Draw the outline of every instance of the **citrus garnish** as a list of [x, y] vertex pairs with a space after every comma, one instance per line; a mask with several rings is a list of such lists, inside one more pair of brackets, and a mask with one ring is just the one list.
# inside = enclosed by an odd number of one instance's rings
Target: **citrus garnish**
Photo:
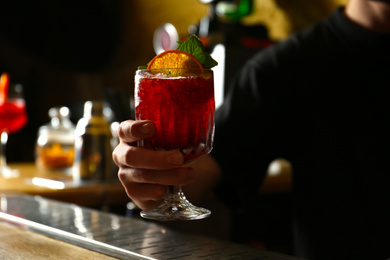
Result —
[[178, 50], [168, 50], [161, 53], [153, 58], [148, 65], [147, 69], [157, 69], [172, 68], [195, 69], [203, 69], [203, 68], [200, 62], [191, 54], [190, 53]]
[[[160, 72], [164, 73], [171, 76], [187, 76], [193, 73], [198, 74], [200, 69], [201, 73], [205, 69], [210, 69], [218, 64], [204, 49], [204, 47], [202, 43], [196, 35], [192, 35], [184, 42], [178, 40], [178, 48], [175, 50], [168, 50], [161, 53], [154, 57], [148, 64], [147, 69], [152, 70], [159, 70], [150, 72], [154, 74]], [[143, 69], [140, 66], [139, 69]]]
[[9, 77], [8, 73], [2, 73], [0, 77], [0, 106], [4, 104], [7, 99], [8, 87], [9, 81]]

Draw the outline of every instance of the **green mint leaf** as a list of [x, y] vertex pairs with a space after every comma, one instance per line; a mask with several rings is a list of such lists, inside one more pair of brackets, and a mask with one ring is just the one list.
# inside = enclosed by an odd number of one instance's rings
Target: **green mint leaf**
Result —
[[202, 62], [203, 67], [206, 68], [210, 69], [211, 68], [218, 65], [218, 62], [211, 57], [211, 55], [205, 52], [204, 55], [205, 53], [205, 61], [204, 65]]
[[208, 69], [210, 69], [218, 64], [211, 56], [211, 55], [206, 52], [205, 53], [204, 47], [202, 43], [199, 38], [195, 35], [191, 35], [185, 42], [179, 41], [177, 42], [178, 46], [177, 50], [179, 50], [187, 52], [191, 54], [202, 64], [203, 68]]

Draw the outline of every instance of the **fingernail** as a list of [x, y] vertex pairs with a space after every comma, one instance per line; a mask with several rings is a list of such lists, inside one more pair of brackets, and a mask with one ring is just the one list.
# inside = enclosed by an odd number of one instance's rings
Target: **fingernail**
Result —
[[170, 165], [175, 165], [179, 166], [183, 164], [183, 158], [182, 154], [178, 153], [174, 153], [169, 155], [168, 156], [168, 163], [172, 164]]
[[142, 134], [146, 135], [150, 135], [151, 133], [151, 126], [150, 128], [151, 123], [150, 122], [146, 122], [148, 123], [145, 123], [142, 125], [140, 131], [141, 129]]

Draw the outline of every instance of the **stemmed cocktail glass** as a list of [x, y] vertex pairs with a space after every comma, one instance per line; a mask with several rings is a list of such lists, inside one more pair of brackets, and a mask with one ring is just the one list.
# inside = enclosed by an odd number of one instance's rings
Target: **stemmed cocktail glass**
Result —
[[[214, 113], [215, 109], [214, 94], [213, 71], [206, 69], [146, 69], [137, 71], [135, 78], [135, 111], [137, 120], [152, 120], [156, 126], [156, 135], [146, 140], [139, 142], [139, 146], [155, 150], [178, 150], [182, 152], [186, 163], [210, 152], [212, 148], [214, 135]], [[182, 220], [201, 219], [211, 215], [209, 210], [192, 205], [186, 198], [181, 187], [169, 186], [165, 201], [157, 208], [141, 212], [141, 216], [145, 218], [165, 221], [172, 220]]]
[[27, 120], [27, 116], [25, 106], [25, 102], [23, 96], [23, 89], [21, 84], [17, 84], [9, 83], [9, 77], [7, 73], [2, 73], [0, 80], [0, 132], [1, 136], [0, 157], [0, 177], [14, 177], [18, 175], [18, 171], [7, 166], [7, 163], [5, 150], [8, 138], [8, 134], [18, 131], [26, 124]]

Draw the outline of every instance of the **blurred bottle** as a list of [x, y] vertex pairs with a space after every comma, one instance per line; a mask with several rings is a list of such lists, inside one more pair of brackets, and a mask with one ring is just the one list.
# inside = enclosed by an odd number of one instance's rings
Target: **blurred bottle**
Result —
[[228, 1], [219, 1], [216, 5], [216, 12], [218, 16], [224, 18], [229, 21], [232, 22], [239, 22], [245, 17], [249, 15], [253, 12], [253, 6], [254, 8], [253, 0], [230, 0]]
[[109, 123], [104, 116], [104, 103], [97, 101], [87, 101], [84, 105], [84, 116], [78, 121], [75, 132], [75, 158], [73, 166], [73, 175], [75, 180], [112, 180], [112, 156], [111, 139], [112, 137]]
[[36, 144], [36, 162], [38, 166], [47, 169], [66, 170], [70, 170], [73, 164], [74, 156], [74, 135], [75, 125], [69, 120], [70, 114], [68, 107], [54, 107], [49, 110], [49, 116], [51, 119], [50, 123], [40, 127], [38, 132], [38, 136]]

